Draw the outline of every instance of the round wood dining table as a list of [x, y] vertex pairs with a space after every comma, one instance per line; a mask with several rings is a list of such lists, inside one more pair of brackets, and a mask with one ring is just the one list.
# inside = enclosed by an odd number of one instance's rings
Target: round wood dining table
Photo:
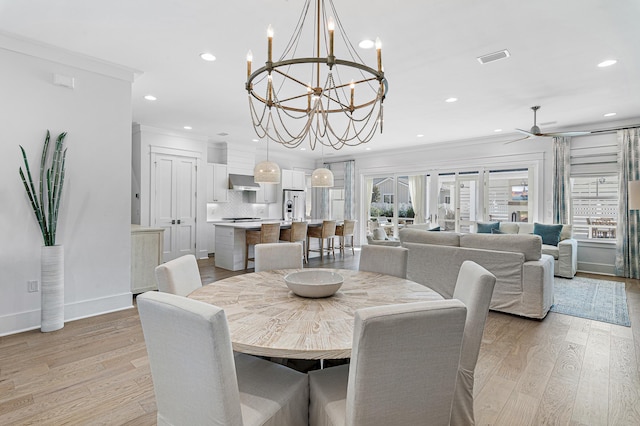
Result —
[[355, 311], [362, 308], [394, 304], [443, 299], [438, 293], [424, 286], [409, 280], [383, 274], [341, 269], [321, 269], [338, 273], [344, 277], [344, 284], [333, 296], [325, 298], [306, 298], [295, 295], [285, 284], [284, 276], [289, 273], [302, 270], [291, 269], [267, 271], [239, 275], [218, 281], [195, 290], [187, 297], [218, 306], [224, 310], [227, 318], [233, 349], [239, 352], [266, 357], [306, 359], [335, 359], [350, 358]]

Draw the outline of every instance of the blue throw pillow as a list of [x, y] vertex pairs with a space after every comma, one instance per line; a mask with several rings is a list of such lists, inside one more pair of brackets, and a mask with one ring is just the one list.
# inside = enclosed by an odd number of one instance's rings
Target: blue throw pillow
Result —
[[504, 232], [499, 230], [499, 229], [492, 228], [491, 230], [491, 234], [508, 234]]
[[563, 226], [562, 224], [553, 225], [549, 225], [534, 223], [534, 227], [533, 234], [538, 235], [542, 238], [542, 244], [556, 246], [559, 244], [560, 236]]
[[500, 223], [498, 222], [479, 222], [476, 224], [477, 228], [476, 232], [479, 233], [492, 233], [492, 229], [494, 229], [498, 230], [499, 228]]
[[428, 229], [428, 231], [441, 231], [440, 226], [439, 226], [432, 228]]

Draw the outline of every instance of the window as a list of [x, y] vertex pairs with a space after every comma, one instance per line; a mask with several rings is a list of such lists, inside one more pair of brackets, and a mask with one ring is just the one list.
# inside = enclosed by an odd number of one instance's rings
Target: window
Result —
[[518, 169], [520, 170], [490, 171], [489, 175], [488, 191], [486, 200], [487, 204], [488, 220], [495, 221], [529, 222], [529, 198], [528, 169]]
[[384, 203], [393, 204], [394, 202], [394, 194], [383, 194], [383, 201]]
[[602, 176], [584, 176], [571, 178], [572, 214], [573, 232], [576, 239], [616, 240], [616, 232], [618, 205], [618, 175], [604, 175]]

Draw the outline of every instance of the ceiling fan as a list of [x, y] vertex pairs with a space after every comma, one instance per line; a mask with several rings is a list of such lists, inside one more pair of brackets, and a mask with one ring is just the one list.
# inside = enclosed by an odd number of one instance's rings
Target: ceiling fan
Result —
[[524, 134], [528, 137], [534, 136], [539, 137], [553, 137], [574, 136], [578, 136], [585, 135], [593, 133], [589, 131], [574, 131], [562, 132], [542, 133], [540, 129], [536, 123], [536, 114], [538, 109], [540, 109], [540, 106], [532, 106], [531, 108], [534, 114], [534, 124], [529, 131], [515, 128], [515, 130]]

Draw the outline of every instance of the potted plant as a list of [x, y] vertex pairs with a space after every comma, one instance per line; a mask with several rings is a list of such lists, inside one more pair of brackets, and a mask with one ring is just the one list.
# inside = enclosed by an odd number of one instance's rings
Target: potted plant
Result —
[[59, 134], [53, 147], [51, 156], [49, 155], [50, 133], [47, 129], [41, 158], [38, 191], [32, 177], [28, 161], [24, 148], [20, 146], [24, 162], [24, 169], [20, 167], [19, 172], [27, 195], [43, 237], [44, 245], [41, 251], [41, 331], [46, 332], [58, 330], [64, 326], [64, 250], [62, 245], [56, 245], [56, 235], [59, 209], [63, 189], [65, 170], [66, 148], [63, 149], [66, 132]]

